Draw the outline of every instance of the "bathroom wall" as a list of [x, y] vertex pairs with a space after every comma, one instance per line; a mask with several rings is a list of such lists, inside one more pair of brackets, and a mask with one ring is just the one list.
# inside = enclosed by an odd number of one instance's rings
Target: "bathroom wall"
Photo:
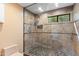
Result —
[[26, 33], [30, 31], [35, 31], [35, 27], [32, 25], [34, 25], [35, 15], [29, 11], [27, 10], [25, 10], [24, 13], [24, 24], [25, 22], [24, 26], [25, 26], [24, 32], [26, 32]]
[[79, 33], [79, 7], [78, 9], [79, 4], [75, 4], [74, 6], [73, 13], [73, 20], [78, 20], [76, 23], [77, 29]]
[[[40, 14], [38, 18], [36, 19], [39, 20], [39, 24], [38, 22], [39, 26], [41, 24], [50, 24], [48, 22], [48, 16], [53, 16], [57, 15], [66, 14], [70, 13], [70, 19], [72, 22], [72, 18], [73, 14], [72, 16], [73, 12], [72, 14], [73, 10], [73, 6], [68, 6], [70, 7], [61, 8], [56, 10], [50, 11], [49, 11], [45, 13]], [[43, 28], [44, 29], [38, 29], [38, 31], [43, 31], [52, 32], [50, 31], [55, 32], [60, 32], [63, 33], [61, 32], [66, 33], [72, 33], [74, 31], [73, 27], [73, 23], [68, 24], [70, 23], [63, 24], [65, 23], [63, 23], [53, 22], [52, 25], [44, 25]], [[62, 27], [60, 30], [61, 25]], [[68, 28], [68, 26], [69, 26], [69, 27]], [[66, 28], [67, 28], [67, 29], [66, 30]], [[70, 31], [70, 29], [71, 29], [71, 30]]]
[[72, 21], [72, 15], [73, 7], [71, 6], [63, 8], [61, 8], [59, 9], [46, 12], [47, 13], [40, 14], [40, 17], [38, 18], [39, 20], [39, 24], [47, 24], [48, 22], [48, 16], [53, 16], [57, 15], [66, 14], [70, 13], [71, 14], [71, 18], [70, 18]]
[[73, 20], [77, 20], [78, 20], [78, 21], [77, 21], [74, 23], [75, 33], [78, 34], [74, 36], [74, 46], [77, 54], [79, 55], [79, 10], [79, 3], [77, 3], [74, 5], [73, 12]]
[[16, 4], [11, 4], [13, 3], [9, 4], [8, 3], [3, 5], [5, 5], [5, 19], [4, 17], [5, 21], [3, 24], [0, 24], [0, 48], [2, 48], [15, 44], [19, 45], [18, 46], [18, 50], [21, 52], [23, 52], [23, 9], [20, 5]]
[[34, 14], [27, 10], [25, 10], [25, 18], [24, 23], [31, 24], [34, 22]]
[[[70, 6], [69, 7], [61, 8], [61, 9], [57, 9], [57, 10], [50, 11], [39, 15], [39, 17], [36, 19], [39, 20], [39, 23], [38, 24], [40, 25], [41, 24], [43, 25], [43, 28], [42, 29], [37, 29], [38, 32], [42, 32], [42, 33], [40, 33], [38, 34], [39, 40], [38, 39], [36, 40], [37, 42], [46, 43], [52, 40], [57, 40], [58, 41], [58, 40], [62, 40], [60, 41], [62, 43], [61, 45], [63, 45], [63, 48], [66, 49], [66, 52], [64, 51], [65, 53], [67, 53], [67, 55], [75, 55], [75, 51], [74, 52], [73, 45], [72, 45], [73, 43], [72, 43], [72, 34], [74, 30], [73, 28], [74, 28], [73, 25], [75, 24], [73, 22], [69, 22], [69, 23], [55, 23], [54, 21], [52, 24], [47, 25], [48, 24], [48, 18], [47, 18], [48, 16], [55, 16], [55, 15], [67, 14], [67, 13], [70, 13], [71, 14], [70, 19], [72, 21], [72, 16], [73, 16], [73, 7], [72, 6], [70, 7]], [[59, 34], [56, 34], [56, 33], [59, 33]], [[64, 33], [64, 34], [61, 34], [61, 33]], [[45, 32], [44, 34], [43, 32]], [[48, 34], [48, 32], [50, 33]], [[52, 32], [53, 32], [53, 33]], [[42, 33], [43, 33], [43, 34]]]
[[[48, 16], [53, 16], [57, 15], [66, 14], [70, 13], [71, 14], [70, 17], [71, 22], [72, 20], [72, 16], [73, 12], [72, 14], [73, 8], [73, 6], [69, 6], [69, 7], [62, 8], [55, 10], [49, 11], [45, 13], [40, 14], [38, 18], [35, 19], [40, 21], [39, 22], [38, 24], [40, 25], [41, 24], [48, 24]], [[64, 24], [65, 25], [55, 22], [54, 23], [53, 21], [52, 26], [48, 25], [44, 25], [43, 27], [43, 30], [40, 29], [37, 30], [40, 31], [47, 31], [45, 30], [44, 29], [46, 29], [47, 27], [48, 31], [52, 31], [55, 32], [58, 31], [56, 32], [60, 31], [60, 32], [64, 30], [68, 32], [65, 33], [69, 32], [70, 33], [71, 31], [72, 33], [73, 29], [72, 28], [73, 28], [73, 26], [72, 22], [69, 26], [72, 27], [70, 28], [66, 29], [64, 28], [69, 27], [67, 26], [69, 25]], [[62, 27], [60, 30], [61, 25]], [[70, 30], [71, 29], [72, 29], [72, 30], [72, 31]], [[59, 24], [59, 25], [58, 26], [58, 24]], [[56, 29], [57, 27], [57, 30]], [[56, 31], [54, 31], [54, 30], [55, 30]], [[72, 26], [71, 26], [71, 25], [72, 25]]]
[[[35, 34], [29, 33], [30, 32], [34, 32], [35, 30], [34, 22], [35, 18], [35, 15], [27, 10], [24, 10], [24, 24], [25, 22], [24, 27], [24, 34], [25, 32], [24, 37], [24, 43], [23, 41], [24, 45], [24, 53], [28, 54], [26, 52], [28, 51], [28, 47], [33, 45], [32, 41], [33, 42], [32, 38], [33, 39], [35, 40], [34, 37]], [[30, 34], [27, 34], [28, 33]], [[30, 38], [29, 39], [29, 37], [30, 37]]]

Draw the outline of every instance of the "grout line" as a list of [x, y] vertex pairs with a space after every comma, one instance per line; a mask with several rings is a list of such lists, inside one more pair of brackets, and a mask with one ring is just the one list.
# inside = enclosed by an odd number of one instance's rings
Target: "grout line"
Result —
[[30, 32], [28, 33], [23, 33], [26, 34], [38, 33], [44, 33], [55, 34], [71, 34], [78, 35], [75, 33], [67, 33], [55, 32]]

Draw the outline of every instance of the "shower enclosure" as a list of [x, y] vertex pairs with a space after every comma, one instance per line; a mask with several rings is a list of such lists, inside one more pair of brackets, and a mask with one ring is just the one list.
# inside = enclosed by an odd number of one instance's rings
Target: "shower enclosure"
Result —
[[64, 56], [75, 55], [74, 47], [73, 46], [73, 41], [72, 43], [73, 39], [73, 35], [74, 36], [77, 34], [73, 33], [74, 29], [73, 31], [74, 28], [73, 27], [73, 22], [69, 23], [71, 22], [67, 23], [61, 23], [51, 24], [47, 24], [41, 25], [44, 27], [42, 28], [41, 29], [36, 26], [35, 26], [32, 24], [24, 24], [25, 29], [24, 30], [24, 53], [27, 55], [29, 55], [36, 56], [34, 55], [39, 56]]
[[35, 56], [75, 56], [76, 54], [73, 44], [73, 37], [77, 35], [74, 33], [74, 22], [67, 22], [59, 23], [47, 24], [37, 25], [36, 22], [30, 23], [25, 23], [24, 21], [24, 27], [23, 25], [24, 32], [23, 36], [25, 37], [23, 37], [24, 43], [23, 41], [24, 45], [23, 44], [24, 48], [24, 55]]

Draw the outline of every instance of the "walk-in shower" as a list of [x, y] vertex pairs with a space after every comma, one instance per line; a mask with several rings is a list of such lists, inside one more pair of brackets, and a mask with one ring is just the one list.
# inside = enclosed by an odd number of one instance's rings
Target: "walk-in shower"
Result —
[[[43, 5], [37, 3], [38, 4], [33, 4], [32, 6], [28, 7], [24, 7], [23, 16], [24, 17], [23, 22], [23, 52], [25, 56], [29, 55], [30, 56], [74, 56], [78, 55], [79, 47], [77, 47], [78, 45], [77, 46], [78, 41], [77, 43], [78, 37], [76, 31], [77, 33], [76, 29], [75, 31], [77, 24], [79, 24], [79, 21], [75, 21], [78, 20], [73, 18], [74, 15], [72, 11], [73, 11], [73, 6], [70, 6], [59, 9], [52, 11], [54, 10], [47, 12], [43, 13], [41, 12], [37, 14], [33, 12], [37, 12], [38, 9], [37, 8], [41, 5], [42, 8]], [[44, 4], [44, 6], [43, 8], [48, 5], [49, 5], [48, 7], [48, 9], [50, 5], [53, 6], [52, 4]], [[55, 19], [54, 21], [50, 20], [50, 18]], [[76, 25], [74, 25], [75, 23]], [[78, 26], [79, 28], [79, 25]]]
[[47, 24], [43, 24], [41, 29], [36, 26], [35, 26], [32, 24], [24, 24], [25, 29], [24, 30], [24, 54], [27, 55], [31, 55], [36, 56], [34, 55], [39, 56], [65, 56], [76, 55], [75, 52], [73, 45], [73, 44], [72, 40], [73, 42], [73, 36], [76, 36], [75, 32], [74, 34], [74, 30], [73, 23], [75, 22], [67, 22], [65, 23], [61, 23]]

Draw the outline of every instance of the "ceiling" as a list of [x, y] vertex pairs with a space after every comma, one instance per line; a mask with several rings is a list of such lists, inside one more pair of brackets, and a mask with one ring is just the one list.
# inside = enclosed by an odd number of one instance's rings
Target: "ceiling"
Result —
[[35, 14], [39, 14], [47, 11], [54, 10], [60, 8], [67, 7], [68, 6], [72, 6], [74, 4], [72, 3], [18, 3], [23, 7], [24, 7], [28, 10]]

